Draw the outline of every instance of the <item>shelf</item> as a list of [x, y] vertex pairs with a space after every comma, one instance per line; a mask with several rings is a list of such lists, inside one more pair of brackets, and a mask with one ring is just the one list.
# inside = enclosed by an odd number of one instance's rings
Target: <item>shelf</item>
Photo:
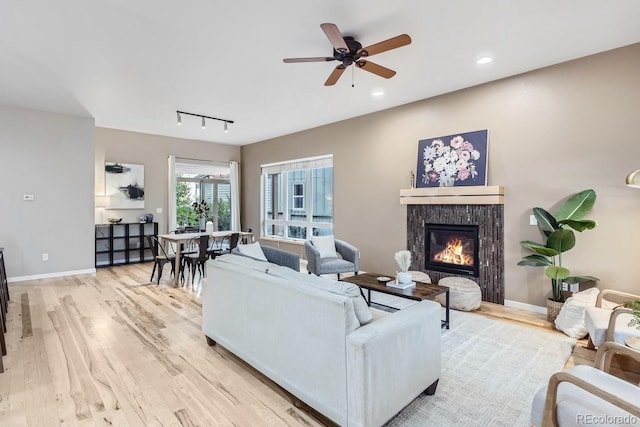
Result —
[[157, 236], [158, 230], [158, 224], [154, 222], [150, 223], [138, 223], [100, 224], [96, 224], [95, 229], [95, 267], [105, 267], [113, 265], [121, 265], [151, 261], [155, 260], [148, 245], [147, 236]]
[[434, 204], [481, 205], [504, 204], [504, 187], [500, 186], [463, 186], [461, 187], [434, 187], [407, 189], [400, 190], [400, 204], [405, 205]]

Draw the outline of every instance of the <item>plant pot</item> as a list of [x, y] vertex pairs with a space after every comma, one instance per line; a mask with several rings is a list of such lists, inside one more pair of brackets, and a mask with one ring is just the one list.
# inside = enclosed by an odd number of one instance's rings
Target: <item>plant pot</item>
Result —
[[555, 328], [555, 320], [559, 314], [564, 304], [564, 302], [560, 302], [554, 301], [547, 299], [547, 321], [550, 322]]

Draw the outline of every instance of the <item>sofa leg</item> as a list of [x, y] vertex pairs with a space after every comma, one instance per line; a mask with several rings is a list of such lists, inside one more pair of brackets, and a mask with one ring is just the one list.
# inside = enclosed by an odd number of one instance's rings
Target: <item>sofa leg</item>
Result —
[[205, 336], [207, 343], [210, 346], [215, 346], [216, 344], [216, 342], [207, 336]]
[[436, 391], [437, 386], [439, 379], [438, 379], [427, 388], [424, 392], [427, 395], [434, 395]]

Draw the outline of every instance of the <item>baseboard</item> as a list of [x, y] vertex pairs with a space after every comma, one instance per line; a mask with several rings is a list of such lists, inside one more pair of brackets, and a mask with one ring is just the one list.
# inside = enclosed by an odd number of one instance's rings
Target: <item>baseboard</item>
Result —
[[92, 269], [80, 270], [60, 272], [31, 275], [26, 276], [8, 277], [7, 279], [9, 283], [20, 282], [34, 280], [67, 276], [79, 275], [88, 274], [95, 274], [97, 269], [93, 268]]
[[537, 313], [546, 314], [548, 310], [544, 307], [514, 301], [508, 300], [504, 300], [504, 306], [516, 308]]

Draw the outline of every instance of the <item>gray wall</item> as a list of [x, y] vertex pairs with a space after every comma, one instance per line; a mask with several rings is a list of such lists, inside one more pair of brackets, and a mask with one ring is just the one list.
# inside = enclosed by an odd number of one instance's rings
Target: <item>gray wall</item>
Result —
[[[243, 226], [260, 230], [260, 164], [332, 153], [334, 157], [335, 235], [361, 248], [363, 270], [389, 274], [396, 271], [393, 253], [406, 247], [406, 207], [399, 205], [399, 189], [409, 188], [409, 173], [416, 168], [418, 139], [484, 129], [489, 129], [489, 155], [488, 184], [505, 186], [505, 299], [544, 307], [551, 285], [541, 269], [519, 267], [515, 264], [526, 253], [520, 248], [519, 240], [540, 240], [537, 228], [529, 225], [529, 216], [533, 206], [552, 208], [567, 195], [588, 188], [596, 190], [598, 198], [591, 216], [599, 221], [597, 229], [578, 234], [576, 248], [564, 256], [564, 263], [575, 274], [591, 274], [600, 278], [599, 287], [637, 292], [636, 243], [640, 238], [637, 218], [640, 213], [640, 191], [623, 185], [626, 174], [640, 167], [640, 122], [638, 118], [640, 43], [483, 85], [302, 132], [242, 147], [243, 170]], [[435, 70], [425, 70], [425, 78]]]
[[[94, 245], [93, 217], [94, 193], [93, 189], [95, 130], [93, 119], [38, 111], [0, 106], [0, 246], [5, 248], [7, 274], [11, 278], [94, 269], [93, 249]], [[23, 201], [23, 194], [35, 195], [35, 201]], [[42, 253], [48, 253], [49, 261], [42, 261]]]
[[[154, 221], [159, 223], [160, 234], [166, 232], [167, 214], [168, 156], [173, 155], [186, 158], [226, 162], [233, 160], [240, 162], [240, 147], [236, 146], [168, 137], [96, 127], [95, 171], [95, 194], [104, 194], [104, 161], [137, 164], [145, 165], [145, 209], [118, 210], [110, 209], [104, 211], [104, 221], [109, 217], [123, 218], [123, 222], [137, 222], [139, 216], [145, 213], [153, 213]], [[96, 223], [100, 221], [101, 208], [97, 208], [95, 214]], [[161, 215], [156, 212], [157, 208], [162, 208]]]

